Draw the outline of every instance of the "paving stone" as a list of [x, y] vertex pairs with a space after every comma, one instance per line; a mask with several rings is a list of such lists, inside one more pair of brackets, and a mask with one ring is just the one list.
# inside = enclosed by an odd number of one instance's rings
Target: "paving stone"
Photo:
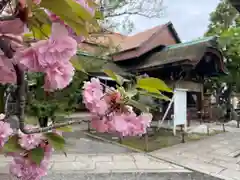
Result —
[[215, 151], [213, 151], [210, 153], [222, 155], [227, 155], [233, 152], [231, 149], [225, 148], [221, 148], [223, 149], [219, 149]]
[[141, 161], [136, 161], [135, 163], [138, 169], [172, 169], [172, 165], [171, 167], [169, 163], [154, 161], [149, 161], [148, 163], [144, 163]]
[[211, 162], [214, 158], [213, 157], [199, 156], [198, 154], [190, 153], [182, 153], [180, 157], [183, 157], [184, 159], [188, 158], [186, 159], [194, 159], [205, 162]]
[[79, 154], [81, 155], [76, 155], [76, 157], [75, 161], [78, 162], [87, 162], [92, 161], [92, 159], [90, 155], [84, 154]]
[[137, 161], [143, 161], [143, 162], [147, 161], [148, 163], [149, 159], [149, 156], [148, 156], [144, 154], [137, 153], [132, 155], [136, 162]]
[[[232, 132], [230, 133], [225, 133], [218, 135], [209, 137], [209, 138], [194, 142], [190, 143], [180, 144], [179, 149], [177, 144], [174, 148], [170, 147], [163, 151], [159, 150], [151, 153], [151, 155], [159, 157], [159, 158], [167, 160], [191, 169], [205, 173], [214, 175], [214, 176], [228, 180], [232, 180], [237, 177], [238, 180], [240, 179], [240, 174], [239, 176], [240, 170], [240, 157], [233, 158], [238, 152], [240, 148], [240, 144], [238, 143], [240, 140], [240, 132]], [[183, 149], [187, 149], [184, 152]]]
[[96, 162], [95, 165], [96, 169], [99, 170], [105, 170], [103, 169], [110, 170], [117, 170], [115, 169], [122, 170], [135, 170], [137, 169], [136, 164], [132, 161], [122, 161], [116, 162], [110, 161], [112, 162]]
[[221, 172], [219, 174], [226, 177], [231, 178], [235, 180], [239, 180], [240, 176], [240, 171], [233, 170], [229, 169], [225, 169], [227, 170], [224, 170]]
[[0, 162], [11, 162], [12, 160], [12, 158], [10, 157], [6, 157], [2, 155], [0, 155]]
[[111, 156], [107, 155], [95, 155], [91, 156], [92, 161], [97, 162], [106, 162], [113, 161], [113, 157], [110, 155]]
[[239, 149], [235, 151], [233, 151], [233, 152], [228, 155], [232, 157], [239, 156], [240, 154], [240, 149]]
[[224, 168], [213, 164], [209, 164], [198, 161], [190, 161], [187, 163], [187, 167], [192, 169], [195, 170], [208, 174], [214, 173], [218, 174], [217, 173], [221, 172]]
[[134, 161], [135, 160], [133, 156], [130, 154], [127, 155], [121, 154], [117, 155], [113, 155], [113, 161]]
[[52, 167], [52, 171], [70, 171], [68, 170], [77, 171], [75, 170], [79, 171], [88, 170], [95, 169], [95, 166], [93, 162], [86, 163], [78, 162], [55, 162]]
[[69, 154], [66, 156], [62, 154], [62, 155], [59, 154], [55, 154], [51, 159], [52, 162], [56, 162], [54, 161], [61, 162], [71, 162], [76, 160], [76, 156], [71, 154]]
[[1, 162], [0, 165], [0, 173], [8, 173], [9, 171], [9, 163], [7, 162]]
[[210, 163], [213, 164], [215, 164], [215, 165], [223, 167], [228, 169], [239, 170], [240, 170], [240, 165], [236, 163], [232, 163], [224, 161], [217, 159], [212, 160]]

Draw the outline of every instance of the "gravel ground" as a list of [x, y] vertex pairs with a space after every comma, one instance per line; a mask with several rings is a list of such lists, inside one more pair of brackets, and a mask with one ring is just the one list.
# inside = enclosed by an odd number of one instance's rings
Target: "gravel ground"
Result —
[[125, 174], [121, 173], [115, 174], [50, 174], [46, 177], [42, 179], [44, 180], [221, 180], [221, 179], [213, 177], [203, 174], [195, 172], [191, 173], [129, 173]]

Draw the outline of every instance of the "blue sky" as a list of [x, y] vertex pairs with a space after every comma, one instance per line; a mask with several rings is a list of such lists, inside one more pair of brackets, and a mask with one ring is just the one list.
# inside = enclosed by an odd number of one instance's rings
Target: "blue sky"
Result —
[[164, 0], [165, 11], [163, 17], [156, 19], [151, 19], [139, 16], [135, 16], [131, 17], [135, 24], [135, 28], [132, 34], [143, 31], [150, 28], [164, 23], [170, 21], [172, 22], [182, 41], [187, 41], [195, 39], [202, 36], [207, 29], [209, 22], [209, 14], [215, 9], [218, 4], [220, 0]]

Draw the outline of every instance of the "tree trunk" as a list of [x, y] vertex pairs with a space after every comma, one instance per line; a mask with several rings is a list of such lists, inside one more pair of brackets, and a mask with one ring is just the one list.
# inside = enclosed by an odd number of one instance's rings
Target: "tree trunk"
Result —
[[48, 117], [41, 117], [38, 119], [40, 127], [47, 127], [48, 125]]
[[227, 98], [226, 96], [227, 100], [227, 109], [226, 116], [226, 120], [229, 120], [227, 121], [231, 120], [231, 110], [232, 112], [231, 102], [232, 88], [232, 84], [228, 83], [230, 84], [227, 84], [228, 89], [227, 92], [228, 90], [227, 94]]
[[0, 113], [4, 113], [4, 98], [5, 86], [1, 85], [0, 86]]

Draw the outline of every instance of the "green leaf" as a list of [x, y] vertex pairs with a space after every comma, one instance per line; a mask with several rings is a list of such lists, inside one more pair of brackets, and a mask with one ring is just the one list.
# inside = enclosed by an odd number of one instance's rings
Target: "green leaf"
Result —
[[148, 112], [149, 111], [148, 107], [134, 100], [131, 99], [125, 104], [130, 105], [142, 111], [143, 112]]
[[23, 36], [23, 40], [25, 41], [32, 40], [34, 37], [32, 33], [25, 33]]
[[29, 156], [33, 162], [37, 164], [37, 165], [41, 165], [40, 164], [44, 157], [44, 149], [40, 148], [42, 147], [37, 147], [37, 148], [30, 150], [28, 154], [29, 154]]
[[114, 80], [115, 81], [120, 85], [123, 85], [124, 81], [124, 78], [118, 75], [112, 71], [110, 70], [104, 70], [104, 73]]
[[54, 13], [58, 16], [75, 31], [77, 35], [87, 35], [86, 26], [85, 28], [85, 23], [82, 18], [78, 17], [78, 15], [73, 11], [71, 6], [68, 2], [68, 0], [42, 0], [40, 6], [49, 10]]
[[56, 130], [64, 132], [72, 132], [73, 131], [71, 127], [69, 126], [66, 126], [58, 128]]
[[166, 96], [160, 93], [160, 94], [153, 93], [144, 91], [139, 91], [139, 92], [141, 95], [150, 96], [154, 98], [161, 99], [161, 100], [170, 101], [170, 100], [171, 99]]
[[137, 95], [138, 91], [137, 89], [131, 89], [127, 91], [126, 92], [125, 94], [130, 98], [135, 97], [133, 96]]
[[16, 135], [13, 136], [12, 135], [4, 145], [3, 147], [3, 151], [6, 153], [21, 152], [23, 151], [23, 147], [22, 149], [21, 146], [19, 144], [18, 140], [18, 136]]
[[64, 150], [66, 143], [64, 138], [56, 133], [50, 132], [49, 133], [45, 133], [45, 135], [48, 140], [49, 144], [51, 144], [54, 149], [57, 150], [62, 150], [60, 151]]
[[146, 90], [146, 91], [151, 93], [160, 94], [160, 91], [158, 89], [146, 86], [141, 86], [140, 90], [141, 89]]
[[70, 60], [73, 66], [76, 70], [81, 71], [85, 73], [86, 73], [86, 72], [83, 67], [81, 63], [80, 62], [79, 58], [76, 56], [75, 56], [70, 59], [72, 60]]
[[51, 25], [49, 24], [43, 24], [39, 22], [36, 18], [30, 18], [28, 24], [30, 28], [30, 32], [31, 31], [34, 38], [37, 39], [42, 40], [40, 39], [45, 39], [49, 37], [51, 33]]
[[148, 90], [152, 90], [156, 89], [162, 91], [168, 92], [172, 92], [172, 90], [164, 83], [165, 82], [157, 78], [147, 77], [148, 78], [143, 78], [137, 79], [137, 87], [143, 89]]
[[74, 0], [68, 0], [67, 2], [75, 13], [84, 20], [86, 21], [90, 21], [94, 19], [93, 18], [91, 14], [82, 6]]
[[103, 20], [104, 18], [104, 16], [102, 12], [98, 11], [96, 11], [95, 14], [95, 18], [99, 20]]

